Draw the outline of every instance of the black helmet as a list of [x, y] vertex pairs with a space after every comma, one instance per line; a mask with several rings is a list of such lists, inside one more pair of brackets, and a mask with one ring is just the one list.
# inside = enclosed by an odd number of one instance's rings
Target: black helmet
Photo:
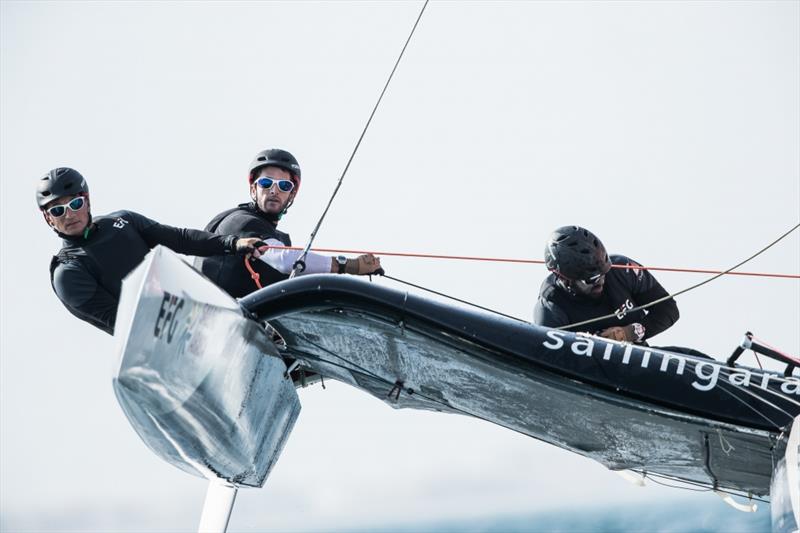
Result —
[[545, 248], [545, 266], [551, 271], [564, 278], [571, 280], [581, 280], [588, 279], [599, 274], [604, 274], [612, 267], [605, 248], [601, 241], [592, 233], [586, 229], [576, 226], [565, 226], [557, 229], [550, 235]]
[[249, 179], [249, 183], [253, 182], [257, 170], [265, 166], [274, 166], [285, 170], [294, 176], [296, 182], [295, 187], [299, 189], [301, 178], [301, 170], [298, 162], [294, 156], [287, 151], [280, 149], [267, 149], [258, 153], [250, 164]]
[[89, 190], [85, 178], [77, 171], [73, 169], [65, 167], [60, 167], [50, 171], [38, 182], [36, 194], [37, 203], [40, 209], [44, 207], [47, 203], [59, 197], [83, 193], [88, 194]]

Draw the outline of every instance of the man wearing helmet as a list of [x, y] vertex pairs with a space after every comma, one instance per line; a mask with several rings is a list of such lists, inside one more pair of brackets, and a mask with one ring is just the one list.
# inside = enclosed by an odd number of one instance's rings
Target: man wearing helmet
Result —
[[534, 310], [534, 324], [550, 327], [561, 327], [608, 315], [614, 316], [593, 323], [565, 329], [573, 331], [588, 331], [613, 340], [641, 343], [671, 327], [680, 318], [676, 302], [670, 298], [645, 310], [630, 311], [634, 308], [668, 296], [667, 292], [647, 270], [641, 269], [638, 263], [622, 255], [608, 255], [601, 241], [589, 231], [576, 225], [557, 228], [549, 238], [545, 248], [545, 264], [551, 272], [541, 285], [539, 297]]
[[[196, 265], [206, 276], [234, 297], [242, 297], [264, 286], [287, 278], [300, 255], [300, 251], [283, 249], [291, 245], [290, 236], [277, 229], [278, 223], [293, 203], [301, 183], [301, 169], [296, 159], [289, 152], [279, 149], [268, 149], [258, 153], [250, 165], [248, 180], [251, 202], [241, 204], [214, 217], [206, 227], [207, 231], [223, 234], [231, 233], [259, 238], [273, 248], [261, 249], [260, 261], [230, 257], [219, 257], [198, 258]], [[305, 268], [297, 274], [332, 273], [363, 275], [374, 273], [380, 269], [380, 259], [370, 254], [362, 255], [354, 259], [327, 256], [309, 252], [305, 259]]]
[[140, 263], [151, 248], [161, 244], [181, 253], [198, 255], [259, 253], [257, 249], [258, 239], [237, 237], [232, 235], [221, 236], [198, 230], [176, 228], [160, 224], [132, 211], [119, 211], [93, 218], [90, 211], [90, 202], [88, 185], [82, 175], [74, 169], [62, 167], [53, 169], [39, 181], [36, 194], [38, 205], [46, 221], [63, 240], [62, 248], [50, 264], [51, 283], [56, 295], [72, 314], [108, 333], [113, 334], [122, 279]]

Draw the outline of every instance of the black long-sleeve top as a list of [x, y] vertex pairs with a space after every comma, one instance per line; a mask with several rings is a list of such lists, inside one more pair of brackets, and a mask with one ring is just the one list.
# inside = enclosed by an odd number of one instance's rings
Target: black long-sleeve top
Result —
[[[679, 319], [679, 312], [675, 300], [671, 298], [644, 310], [629, 312], [632, 308], [649, 303], [669, 294], [647, 270], [628, 268], [612, 268], [606, 275], [605, 284], [602, 296], [598, 299], [572, 294], [558, 285], [556, 276], [551, 273], [541, 285], [539, 297], [534, 309], [534, 324], [550, 327], [560, 327], [609, 314], [616, 313], [614, 317], [577, 327], [567, 329], [573, 331], [598, 332], [613, 326], [624, 326], [634, 323], [641, 323], [645, 328], [645, 339], [651, 338], [672, 326]], [[613, 265], [641, 266], [630, 258], [620, 255], [613, 255], [609, 257]]]
[[[205, 229], [219, 234], [234, 234], [244, 237], [257, 237], [263, 240], [276, 239], [286, 246], [291, 246], [290, 235], [277, 230], [276, 221], [271, 219], [252, 202], [242, 204], [218, 214], [208, 224]], [[215, 256], [195, 259], [195, 267], [211, 280], [235, 298], [241, 298], [258, 289], [246, 267], [243, 258], [230, 256]], [[282, 273], [261, 261], [253, 261], [250, 266], [260, 275], [259, 281], [263, 287], [288, 278], [287, 274]]]
[[129, 211], [117, 211], [105, 216], [95, 217], [87, 236], [64, 237], [62, 248], [51, 262], [51, 282], [56, 295], [72, 314], [108, 333], [113, 334], [122, 279], [142, 261], [151, 248], [161, 244], [179, 253], [204, 256], [230, 253], [234, 251], [237, 237], [232, 235], [218, 235], [199, 230], [178, 228], [160, 224], [137, 213]]

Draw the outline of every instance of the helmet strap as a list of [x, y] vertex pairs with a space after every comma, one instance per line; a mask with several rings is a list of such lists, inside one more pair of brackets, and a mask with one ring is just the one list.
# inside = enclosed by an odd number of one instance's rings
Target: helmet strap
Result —
[[294, 203], [294, 199], [293, 198], [288, 201], [286, 205], [279, 215], [279, 219], [286, 215], [289, 209], [293, 204]]
[[577, 295], [572, 285], [572, 281], [561, 274], [557, 271], [553, 270], [552, 272], [556, 275], [556, 284], [568, 293], [572, 295]]

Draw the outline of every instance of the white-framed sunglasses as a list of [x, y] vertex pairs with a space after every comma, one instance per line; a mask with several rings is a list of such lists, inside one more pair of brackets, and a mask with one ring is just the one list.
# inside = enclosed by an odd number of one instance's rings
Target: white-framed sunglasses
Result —
[[268, 177], [262, 177], [255, 180], [255, 183], [260, 187], [264, 189], [271, 189], [273, 185], [277, 185], [278, 189], [283, 192], [291, 192], [294, 188], [294, 182], [290, 180], [276, 179]]
[[57, 205], [47, 208], [47, 212], [52, 216], [56, 218], [63, 216], [66, 212], [67, 207], [73, 211], [79, 211], [85, 206], [86, 202], [84, 196], [79, 196], [74, 198], [68, 202], [64, 204]]

